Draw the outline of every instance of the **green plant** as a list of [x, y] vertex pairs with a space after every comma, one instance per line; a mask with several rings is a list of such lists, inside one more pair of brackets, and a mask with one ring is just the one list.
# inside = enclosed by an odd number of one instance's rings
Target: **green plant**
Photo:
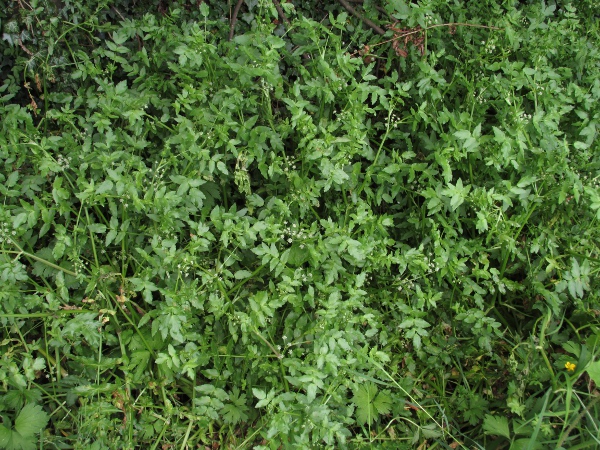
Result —
[[4, 414], [2, 419], [6, 425], [0, 425], [0, 446], [9, 450], [23, 450], [36, 448], [35, 441], [36, 443], [35, 435], [45, 428], [48, 421], [48, 415], [43, 411], [41, 406], [32, 404], [28, 404], [20, 410], [14, 421], [14, 425], [10, 428], [10, 422]]
[[234, 448], [529, 448], [593, 446], [598, 440], [598, 329], [599, 156], [596, 132], [598, 116], [598, 25], [589, 13], [592, 3], [461, 2], [423, 0], [416, 3], [366, 1], [347, 14], [338, 3], [250, 1], [239, 4], [235, 24], [223, 2], [148, 3], [145, 10], [135, 2], [19, 3], [0, 16], [6, 39], [0, 102], [0, 289], [2, 425], [0, 443], [15, 448], [108, 448], [226, 446]]

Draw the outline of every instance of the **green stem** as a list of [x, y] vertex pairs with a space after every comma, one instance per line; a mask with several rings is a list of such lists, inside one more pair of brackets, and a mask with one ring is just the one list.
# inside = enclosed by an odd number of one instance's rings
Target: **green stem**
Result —
[[556, 383], [555, 374], [553, 370], [550, 362], [546, 354], [544, 347], [546, 334], [546, 330], [550, 322], [552, 315], [550, 308], [548, 308], [546, 317], [543, 323], [540, 331], [539, 344], [538, 348], [541, 352], [542, 356], [549, 371], [551, 375], [553, 389], [556, 390], [557, 386]]
[[20, 251], [14, 251], [0, 250], [0, 253], [14, 254], [18, 256], [15, 259], [22, 255], [28, 258], [31, 258], [57, 270], [61, 271], [74, 277], [77, 277], [77, 273], [64, 268], [28, 252], [24, 251], [16, 242], [12, 241], [12, 242]]
[[357, 196], [361, 194], [366, 185], [370, 180], [371, 174], [378, 160], [382, 150], [385, 142], [390, 132], [391, 127], [390, 120], [394, 109], [392, 104], [388, 112], [388, 117], [387, 122], [386, 131], [381, 141], [377, 152], [372, 164], [368, 168], [364, 178], [363, 182], [356, 192]]
[[569, 427], [561, 437], [557, 444], [556, 448], [561, 448], [563, 443], [564, 443], [570, 434], [577, 425], [581, 420], [585, 414], [589, 414], [589, 412], [593, 406], [600, 401], [600, 395], [597, 395], [584, 410], [580, 413]]
[[85, 211], [88, 227], [90, 237], [90, 241], [92, 246], [92, 252], [93, 254], [96, 267], [99, 268], [99, 264], [95, 242], [94, 235], [89, 227], [90, 223], [90, 219], [88, 211], [86, 207]]
[[258, 330], [254, 329], [252, 331], [271, 349], [274, 354], [278, 359], [282, 359], [283, 355], [275, 349], [273, 345], [258, 332]]
[[47, 313], [4, 313], [0, 314], [0, 318], [22, 318], [26, 319], [31, 318], [48, 318], [53, 317], [57, 315], [63, 315], [85, 313], [96, 313], [96, 311], [86, 310], [60, 310]]
[[253, 279], [266, 265], [267, 264], [263, 264], [257, 268], [254, 272], [252, 272], [251, 276], [241, 281], [235, 285], [228, 291], [226, 293], [228, 297], [233, 293], [236, 291], [249, 281]]

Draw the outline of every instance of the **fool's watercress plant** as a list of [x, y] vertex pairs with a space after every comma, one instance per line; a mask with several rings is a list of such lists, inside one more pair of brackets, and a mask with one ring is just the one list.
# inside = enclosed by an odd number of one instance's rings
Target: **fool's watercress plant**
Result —
[[[3, 357], [0, 372], [4, 400], [34, 389], [44, 395], [26, 401], [62, 414], [50, 423], [56, 432], [43, 434], [44, 445], [107, 446], [165, 442], [182, 446], [219, 440], [259, 448], [363, 445], [390, 441], [414, 446], [426, 440], [458, 445], [490, 445], [495, 437], [515, 441], [533, 433], [553, 443], [577, 442], [572, 431], [595, 400], [568, 372], [595, 374], [598, 301], [594, 293], [598, 243], [597, 52], [583, 36], [597, 39], [597, 32], [572, 5], [455, 4], [433, 1], [385, 6], [404, 28], [421, 27], [423, 52], [409, 46], [399, 53], [347, 15], [334, 10], [322, 23], [285, 6], [291, 22], [282, 29], [270, 2], [250, 2], [231, 41], [222, 38], [230, 32], [219, 6], [203, 3], [197, 12], [174, 8], [163, 14], [135, 14], [135, 9], [117, 10], [120, 21], [98, 25], [106, 10], [89, 8], [74, 28], [59, 19], [35, 23], [56, 39], [39, 51], [62, 55], [69, 65], [48, 59], [39, 71], [14, 38], [8, 52], [19, 66], [2, 85], [0, 149], [3, 204], [0, 208]], [[566, 411], [560, 433], [547, 410]], [[13, 403], [4, 424], [18, 417], [23, 404]], [[352, 52], [366, 43], [372, 56]], [[42, 110], [30, 89], [45, 97]], [[509, 414], [510, 425], [493, 414]], [[459, 25], [469, 22], [495, 29]], [[40, 18], [34, 9], [25, 17]]]

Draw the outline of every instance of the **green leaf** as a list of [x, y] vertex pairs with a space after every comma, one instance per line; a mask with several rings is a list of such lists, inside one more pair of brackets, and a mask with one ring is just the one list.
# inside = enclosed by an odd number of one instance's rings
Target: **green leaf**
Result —
[[231, 404], [225, 404], [220, 412], [222, 414], [223, 418], [226, 423], [234, 425], [242, 421], [247, 419], [248, 417], [242, 410], [235, 405]]
[[97, 223], [92, 224], [88, 225], [88, 229], [94, 233], [102, 233], [106, 232], [107, 228], [106, 225]]
[[10, 174], [5, 183], [6, 187], [12, 187], [15, 185], [19, 178], [19, 172], [17, 171], [15, 171]]
[[472, 425], [474, 425], [480, 422], [484, 412], [487, 407], [488, 403], [484, 398], [477, 394], [471, 394], [468, 400], [468, 407], [463, 414], [465, 419]]
[[592, 379], [597, 386], [600, 386], [600, 361], [596, 361], [593, 363], [589, 364], [586, 370], [591, 379]]
[[199, 8], [200, 10], [201, 15], [206, 18], [209, 14], [209, 8], [206, 2], [202, 2]]
[[391, 411], [392, 401], [389, 392], [385, 390], [380, 392], [374, 383], [369, 381], [356, 387], [354, 393], [352, 400], [356, 407], [356, 419], [359, 424], [372, 424], [379, 414], [387, 414]]
[[245, 421], [249, 418], [246, 413], [249, 409], [246, 404], [244, 396], [240, 395], [240, 390], [236, 387], [234, 387], [229, 395], [230, 404], [225, 404], [221, 411], [220, 411], [226, 423], [232, 424], [234, 425], [240, 422]]
[[233, 40], [236, 44], [243, 45], [247, 45], [251, 44], [254, 40], [254, 36], [247, 34], [242, 34], [244, 35], [239, 35], [235, 36]]
[[96, 189], [95, 193], [97, 194], [101, 194], [105, 193], [109, 191], [113, 188], [113, 182], [110, 180], [106, 180], [100, 184]]
[[510, 440], [510, 433], [508, 419], [504, 416], [495, 416], [488, 414], [486, 414], [483, 425], [484, 432], [489, 435], [502, 436]]
[[258, 399], [261, 400], [265, 399], [266, 395], [265, 391], [262, 390], [257, 388], [252, 388], [253, 395]]
[[389, 395], [389, 391], [384, 390], [379, 393], [376, 397], [373, 403], [375, 408], [379, 414], [384, 415], [390, 413], [392, 405], [392, 401]]
[[36, 450], [35, 435], [42, 431], [48, 423], [49, 417], [43, 410], [41, 406], [30, 403], [23, 407], [16, 419], [14, 425], [14, 430], [11, 430], [0, 424], [0, 448], [11, 450]]
[[522, 438], [514, 441], [509, 450], [535, 450], [539, 449], [548, 448], [541, 444], [541, 443], [530, 438]]
[[0, 424], [0, 448], [8, 448], [8, 446], [12, 439], [12, 431], [4, 426]]
[[302, 265], [308, 258], [308, 250], [305, 248], [301, 248], [301, 244], [294, 243], [290, 250], [287, 262], [288, 266], [294, 267], [298, 267]]
[[13, 218], [13, 228], [16, 229], [20, 227], [21, 225], [27, 221], [27, 213], [21, 213], [19, 214]]
[[124, 80], [120, 82], [119, 82], [115, 88], [115, 92], [117, 95], [125, 93], [127, 90], [127, 82], [128, 81]]
[[465, 140], [472, 137], [470, 130], [459, 130], [454, 133], [455, 134], [453, 135], [459, 139]]
[[240, 271], [236, 271], [234, 275], [235, 279], [236, 279], [240, 280], [248, 278], [253, 274], [249, 271], [245, 270], [238, 270]]

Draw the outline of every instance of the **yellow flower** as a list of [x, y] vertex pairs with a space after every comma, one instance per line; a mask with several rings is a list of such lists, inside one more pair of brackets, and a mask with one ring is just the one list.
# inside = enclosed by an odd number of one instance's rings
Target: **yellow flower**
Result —
[[576, 365], [570, 362], [568, 362], [565, 365], [565, 369], [566, 367], [567, 371], [573, 372], [575, 370], [576, 366]]

